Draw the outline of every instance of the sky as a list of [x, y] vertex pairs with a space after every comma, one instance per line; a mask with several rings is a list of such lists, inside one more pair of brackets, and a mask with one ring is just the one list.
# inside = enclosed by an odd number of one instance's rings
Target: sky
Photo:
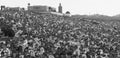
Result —
[[61, 3], [63, 7], [63, 11], [65, 14], [66, 11], [70, 11], [72, 15], [73, 14], [88, 15], [96, 14], [100, 14], [104, 15], [113, 16], [119, 14], [120, 14], [120, 0], [0, 0], [0, 5], [4, 5], [10, 7], [22, 7], [27, 8], [27, 4], [30, 3], [32, 5], [46, 5], [54, 7], [57, 9], [58, 9], [59, 3]]

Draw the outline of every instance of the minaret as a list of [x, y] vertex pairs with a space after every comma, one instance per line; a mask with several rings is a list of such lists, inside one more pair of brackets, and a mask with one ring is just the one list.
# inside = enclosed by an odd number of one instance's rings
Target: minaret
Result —
[[30, 3], [28, 3], [28, 10], [30, 10]]
[[58, 9], [58, 12], [61, 13], [62, 13], [62, 7], [60, 2]]

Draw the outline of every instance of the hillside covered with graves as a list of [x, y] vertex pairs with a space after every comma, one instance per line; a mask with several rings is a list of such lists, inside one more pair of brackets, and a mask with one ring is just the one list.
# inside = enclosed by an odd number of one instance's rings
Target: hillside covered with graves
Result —
[[0, 58], [42, 58], [120, 58], [120, 21], [118, 20], [106, 20], [108, 21], [103, 20], [99, 20], [88, 18], [80, 17], [66, 16], [54, 15], [56, 14], [37, 13], [29, 11], [25, 11], [13, 12], [8, 11], [4, 12], [0, 12]]

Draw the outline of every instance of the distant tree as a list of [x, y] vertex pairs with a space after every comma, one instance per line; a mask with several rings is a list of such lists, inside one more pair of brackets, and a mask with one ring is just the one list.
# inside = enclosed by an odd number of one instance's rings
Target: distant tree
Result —
[[22, 8], [22, 10], [25, 10], [25, 8]]
[[30, 3], [28, 3], [28, 6], [30, 6]]

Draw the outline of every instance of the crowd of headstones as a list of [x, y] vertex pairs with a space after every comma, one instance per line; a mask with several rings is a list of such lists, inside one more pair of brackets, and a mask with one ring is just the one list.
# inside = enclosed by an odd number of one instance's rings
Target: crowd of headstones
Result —
[[116, 24], [117, 23], [119, 24], [119, 22], [115, 22], [111, 24], [103, 22], [100, 22], [96, 20], [92, 20], [88, 18], [75, 18], [63, 16], [59, 16], [51, 14], [38, 14], [31, 12], [16, 12], [12, 13], [8, 12], [5, 12], [0, 14], [0, 58], [120, 58], [120, 32], [119, 25]]

